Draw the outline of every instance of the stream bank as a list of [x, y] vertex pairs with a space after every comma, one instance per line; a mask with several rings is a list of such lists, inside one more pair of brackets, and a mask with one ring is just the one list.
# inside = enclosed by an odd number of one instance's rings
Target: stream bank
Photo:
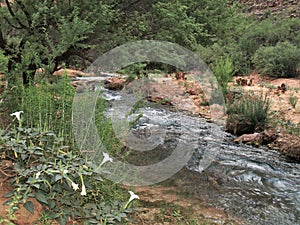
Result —
[[[149, 162], [149, 157], [158, 161], [166, 157], [173, 148], [187, 137], [195, 139], [194, 152], [189, 162], [176, 174], [158, 186], [135, 189], [146, 206], [154, 195], [165, 196], [167, 192], [175, 191], [175, 195], [179, 202], [189, 201], [188, 209], [192, 205], [205, 206], [201, 209], [214, 209], [212, 224], [259, 224], [290, 225], [299, 224], [300, 212], [300, 164], [287, 158], [275, 150], [264, 147], [254, 147], [249, 145], [233, 143], [236, 137], [224, 131], [219, 131], [224, 138], [222, 142], [216, 141], [213, 137], [217, 133], [208, 131], [212, 124], [208, 121], [195, 115], [187, 114], [181, 111], [171, 110], [167, 108], [156, 107], [152, 105], [140, 109], [142, 113], [136, 115], [142, 115], [132, 129], [136, 129], [135, 133], [139, 133], [139, 127], [159, 127], [166, 130], [169, 135], [167, 141], [161, 142], [154, 154], [152, 150], [147, 154], [133, 153], [129, 158], [131, 163], [140, 162]], [[179, 215], [175, 211], [184, 210], [173, 202], [168, 203], [166, 199], [162, 198], [156, 202], [154, 213], [150, 213], [152, 206], [148, 208], [148, 216], [154, 219], [162, 213], [157, 208], [163, 210], [163, 206], [168, 205], [167, 215]], [[120, 101], [126, 101], [120, 92], [103, 89], [103, 95], [107, 101], [116, 104]], [[204, 154], [211, 151], [213, 145], [216, 152], [209, 166], [203, 170], [200, 162], [207, 160]], [[192, 212], [186, 211], [182, 214], [196, 215], [197, 219], [207, 219], [199, 209]], [[183, 139], [175, 131], [184, 127]], [[168, 224], [168, 219], [164, 217], [159, 224]], [[184, 123], [178, 124], [178, 118], [182, 117], [190, 119], [183, 119]], [[144, 217], [138, 221], [147, 221]], [[107, 116], [112, 111], [108, 109]], [[219, 214], [223, 215], [220, 220]], [[143, 213], [136, 216], [141, 217]], [[182, 195], [187, 197], [177, 197]]]

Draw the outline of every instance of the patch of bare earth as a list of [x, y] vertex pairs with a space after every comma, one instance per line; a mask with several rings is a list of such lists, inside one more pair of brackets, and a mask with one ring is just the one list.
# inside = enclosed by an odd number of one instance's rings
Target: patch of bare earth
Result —
[[[241, 78], [248, 80], [248, 81], [252, 80], [251, 85], [247, 85], [241, 86], [242, 85], [237, 85], [236, 81], [242, 77], [235, 77], [235, 82], [230, 85], [236, 87], [243, 89], [245, 91], [252, 91], [258, 93], [263, 92], [267, 92], [272, 102], [271, 107], [272, 112], [278, 112], [278, 114], [282, 116], [282, 118], [295, 124], [300, 123], [300, 77], [294, 78], [280, 78], [274, 79], [276, 78], [263, 77], [256, 73], [253, 73], [248, 76], [244, 76]], [[291, 105], [290, 100], [288, 100], [292, 97], [296, 97], [294, 98], [299, 99], [295, 107], [295, 108]], [[283, 87], [285, 87], [283, 91]]]
[[4, 205], [4, 203], [9, 199], [2, 196], [13, 190], [12, 187], [8, 186], [6, 182], [5, 184], [1, 184], [0, 189], [0, 218], [6, 219], [18, 225], [30, 225], [35, 224], [39, 221], [43, 207], [34, 199], [30, 199], [28, 200], [32, 201], [35, 207], [35, 212], [36, 213], [32, 214], [26, 209], [22, 206], [19, 207], [21, 208], [14, 213], [14, 218], [10, 218], [9, 215], [9, 205]]
[[135, 193], [139, 194], [141, 207], [138, 210], [134, 215], [134, 222], [128, 223], [131, 225], [159, 225], [194, 224], [220, 225], [231, 224], [242, 224], [242, 220], [231, 217], [222, 210], [208, 206], [196, 196], [185, 196], [178, 191], [178, 187], [173, 186], [173, 187], [168, 186], [154, 185], [156, 186], [135, 187]]
[[20, 205], [20, 209], [18, 210], [14, 213], [14, 218], [10, 217], [10, 212], [9, 214], [10, 206], [6, 204], [5, 203], [10, 199], [3, 196], [7, 195], [6, 194], [13, 190], [13, 189], [10, 185], [10, 179], [15, 176], [15, 172], [12, 169], [12, 162], [7, 160], [1, 159], [0, 166], [0, 218], [2, 218], [12, 222], [15, 224], [20, 225], [31, 225], [36, 223], [39, 219], [43, 210], [43, 209], [42, 205], [38, 203], [35, 199], [29, 198], [28, 200], [34, 203], [34, 214], [30, 213], [27, 209]]

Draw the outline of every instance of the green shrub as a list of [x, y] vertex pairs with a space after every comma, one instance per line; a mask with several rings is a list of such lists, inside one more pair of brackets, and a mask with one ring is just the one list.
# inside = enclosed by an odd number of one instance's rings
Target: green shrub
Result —
[[220, 44], [216, 43], [210, 46], [206, 47], [201, 46], [199, 45], [197, 49], [197, 53], [207, 64], [211, 66], [224, 58], [229, 58], [232, 62], [232, 75], [239, 74], [249, 74], [251, 70], [251, 62], [250, 58], [246, 53], [242, 51], [238, 45], [236, 43], [232, 42], [233, 43], [230, 43], [225, 46], [221, 46]]
[[4, 52], [0, 50], [0, 73], [6, 73], [7, 71], [8, 57], [7, 57], [2, 53]]
[[298, 18], [280, 19], [273, 18], [269, 18], [264, 20], [253, 20], [247, 27], [241, 35], [242, 35], [239, 40], [239, 45], [243, 51], [252, 56], [258, 48], [262, 46], [274, 46], [280, 42], [289, 41], [294, 44], [296, 44], [296, 37], [299, 33], [300, 22]]
[[258, 95], [251, 92], [249, 93], [242, 93], [241, 96], [236, 97], [233, 102], [228, 104], [228, 111], [227, 128], [229, 132], [239, 135], [247, 133], [251, 133], [261, 131], [267, 127], [268, 123], [270, 108], [270, 100], [267, 94], [265, 95], [262, 94]]
[[262, 47], [257, 50], [254, 55], [253, 60], [255, 67], [262, 75], [266, 75], [276, 77], [294, 77], [299, 74], [298, 70], [300, 65], [300, 49], [295, 46], [289, 42], [281, 42], [276, 45], [277, 46]]
[[222, 58], [214, 63], [212, 67], [213, 72], [216, 77], [218, 82], [222, 89], [223, 94], [225, 95], [227, 92], [227, 86], [228, 82], [232, 81], [233, 71], [234, 73], [233, 64], [230, 58]]
[[[263, 45], [274, 45], [281, 39], [278, 39], [277, 35], [280, 36], [287, 36], [282, 34], [283, 33], [281, 32], [286, 33], [284, 29], [281, 28], [283, 27], [277, 27], [277, 30], [274, 22], [270, 19], [265, 19], [267, 20], [259, 21], [254, 21], [248, 28], [239, 40], [239, 46], [241, 47], [242, 51], [249, 55], [253, 55], [258, 48]], [[274, 29], [276, 29], [277, 33], [274, 32]]]
[[87, 162], [77, 151], [68, 146], [64, 145], [63, 139], [51, 132], [33, 128], [23, 128], [20, 120], [19, 126], [5, 131], [1, 131], [0, 136], [0, 151], [2, 158], [13, 161], [15, 177], [11, 180], [14, 190], [4, 196], [9, 198], [6, 204], [10, 205], [10, 210], [9, 214], [13, 219], [15, 211], [19, 209], [20, 203], [31, 213], [35, 212], [34, 205], [28, 197], [33, 197], [46, 206], [46, 210], [47, 218], [58, 221], [62, 225], [66, 225], [70, 218], [77, 221], [83, 221], [87, 224], [110, 224], [122, 221], [130, 210], [127, 209], [129, 202], [125, 200], [124, 190], [122, 190], [110, 182], [102, 179], [99, 168], [105, 160], [99, 165], [95, 165]]

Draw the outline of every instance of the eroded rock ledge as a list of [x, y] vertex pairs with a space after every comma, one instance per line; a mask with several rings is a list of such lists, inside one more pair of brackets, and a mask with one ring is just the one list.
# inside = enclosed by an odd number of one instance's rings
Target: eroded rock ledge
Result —
[[243, 143], [250, 144], [256, 146], [263, 145], [267, 145], [268, 147], [277, 149], [282, 153], [288, 157], [292, 158], [298, 161], [300, 161], [300, 137], [295, 135], [285, 134], [281, 134], [274, 131], [262, 131], [264, 132], [249, 134], [245, 134], [240, 136], [234, 140], [234, 142], [239, 143]]

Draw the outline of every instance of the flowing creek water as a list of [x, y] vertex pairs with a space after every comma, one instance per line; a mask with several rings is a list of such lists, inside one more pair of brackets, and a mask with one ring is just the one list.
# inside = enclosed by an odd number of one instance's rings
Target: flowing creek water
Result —
[[[136, 135], [147, 139], [147, 130], [150, 126], [151, 130], [148, 136], [158, 127], [166, 132], [162, 139], [157, 139], [156, 148], [147, 152], [134, 151], [129, 157], [129, 162], [138, 165], [153, 164], [169, 156], [179, 142], [192, 143], [193, 155], [185, 166], [189, 172], [180, 173], [180, 188], [186, 192], [198, 196], [210, 206], [222, 209], [229, 214], [243, 219], [248, 224], [267, 224], [271, 225], [300, 224], [300, 164], [289, 160], [276, 151], [262, 147], [258, 148], [242, 144], [236, 144], [232, 141], [235, 137], [225, 132], [216, 125], [205, 120], [167, 107], [159, 107], [151, 104], [139, 109], [139, 113], [130, 116], [142, 115], [137, 122], [131, 129]], [[111, 105], [126, 101], [120, 92], [103, 89], [103, 96]], [[110, 117], [115, 109], [109, 107], [106, 114]]]

